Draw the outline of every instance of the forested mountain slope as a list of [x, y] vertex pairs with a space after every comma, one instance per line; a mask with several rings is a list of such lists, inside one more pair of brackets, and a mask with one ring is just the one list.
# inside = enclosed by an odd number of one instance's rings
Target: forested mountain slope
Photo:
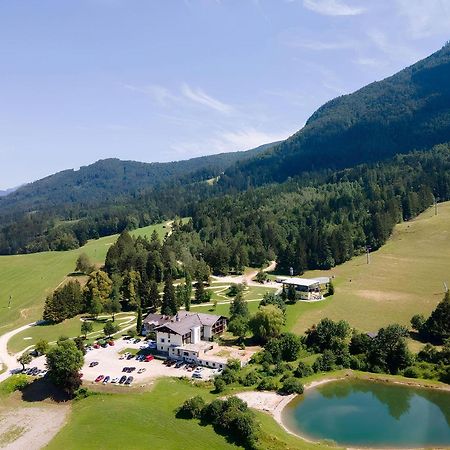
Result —
[[325, 104], [313, 114], [302, 129], [290, 138], [264, 153], [251, 160], [239, 163], [227, 171], [221, 182], [225, 185], [246, 186], [250, 183], [259, 185], [271, 181], [281, 181], [306, 171], [322, 169], [339, 169], [361, 163], [368, 163], [382, 160], [399, 153], [406, 153], [410, 151], [431, 148], [433, 145], [450, 141], [450, 43], [441, 50], [388, 78], [371, 84], [349, 95], [339, 97]]
[[251, 158], [274, 144], [266, 144], [257, 148], [242, 152], [225, 153], [189, 159], [182, 161], [163, 163], [147, 163], [114, 159], [99, 160], [93, 164], [82, 167], [78, 170], [66, 170], [21, 187], [4, 198], [0, 198], [0, 217], [5, 221], [8, 214], [12, 214], [40, 210], [48, 210], [60, 207], [69, 207], [75, 203], [84, 207], [98, 204], [126, 202], [130, 196], [134, 196], [141, 190], [160, 185], [169, 182], [174, 183], [193, 182], [207, 179], [216, 176], [238, 161]]

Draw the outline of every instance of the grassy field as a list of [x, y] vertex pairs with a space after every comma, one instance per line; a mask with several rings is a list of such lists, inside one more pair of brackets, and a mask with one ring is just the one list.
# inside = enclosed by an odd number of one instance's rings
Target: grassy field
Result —
[[409, 324], [410, 318], [417, 313], [428, 315], [442, 298], [444, 294], [443, 282], [450, 282], [449, 256], [450, 252], [450, 202], [439, 204], [439, 214], [435, 217], [433, 209], [429, 209], [414, 220], [397, 225], [391, 238], [382, 248], [371, 254], [371, 264], [367, 264], [364, 254], [329, 271], [312, 271], [305, 273], [303, 277], [328, 276], [335, 276], [336, 294], [322, 302], [308, 304], [300, 303], [289, 307], [287, 316], [288, 328], [296, 332], [301, 332], [324, 317], [347, 320], [353, 326], [366, 331], [372, 331], [391, 323]]
[[[0, 335], [19, 326], [41, 318], [45, 297], [57, 287], [75, 268], [75, 262], [80, 253], [85, 253], [98, 264], [103, 264], [109, 247], [117, 238], [117, 234], [106, 237], [89, 241], [84, 247], [75, 250], [63, 252], [45, 252], [26, 255], [0, 256]], [[161, 237], [168, 231], [164, 224], [157, 224], [132, 231], [131, 234], [135, 236], [142, 235], [150, 235], [155, 229]], [[8, 308], [9, 295], [12, 295], [12, 307]]]
[[[198, 450], [225, 449], [241, 448], [227, 441], [224, 436], [216, 434], [211, 426], [202, 426], [195, 420], [179, 419], [175, 417], [176, 408], [186, 399], [199, 394], [208, 402], [215, 397], [204, 388], [194, 386], [183, 381], [168, 379], [158, 381], [152, 391], [139, 393], [131, 391], [127, 394], [102, 394], [93, 396], [74, 403], [70, 421], [60, 432], [47, 448], [51, 449], [135, 449], [148, 448], [166, 450], [188, 448], [194, 448]], [[257, 413], [258, 418], [261, 422], [264, 433], [261, 447], [268, 450], [319, 449], [328, 447], [306, 443], [300, 439], [285, 433], [279, 425], [267, 414]]]
[[[81, 333], [81, 316], [77, 316], [55, 325], [41, 325], [30, 328], [15, 335], [8, 341], [8, 350], [13, 353], [18, 352], [36, 343], [41, 339], [45, 339], [49, 342], [57, 341], [61, 336], [72, 337], [78, 337]], [[95, 338], [103, 336], [103, 328], [109, 317], [105, 317], [103, 320], [93, 321], [92, 322], [94, 328], [93, 332], [88, 335], [89, 339]], [[131, 324], [129, 317], [133, 317], [136, 315], [132, 312], [124, 312], [116, 315], [115, 321], [119, 325], [121, 329], [126, 327]]]

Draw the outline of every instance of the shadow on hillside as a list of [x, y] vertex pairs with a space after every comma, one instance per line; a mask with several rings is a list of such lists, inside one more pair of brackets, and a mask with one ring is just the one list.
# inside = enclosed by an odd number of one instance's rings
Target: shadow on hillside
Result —
[[50, 380], [46, 378], [37, 379], [27, 386], [22, 390], [22, 400], [29, 402], [41, 402], [47, 400], [59, 403], [69, 401], [69, 396], [60, 389], [55, 386]]

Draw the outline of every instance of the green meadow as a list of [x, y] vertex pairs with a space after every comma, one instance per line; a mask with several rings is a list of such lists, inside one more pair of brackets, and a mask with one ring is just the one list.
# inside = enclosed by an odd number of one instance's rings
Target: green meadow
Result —
[[[73, 403], [70, 421], [49, 444], [48, 449], [131, 449], [151, 448], [155, 450], [177, 450], [190, 447], [200, 450], [220, 449], [221, 450], [241, 448], [215, 432], [211, 425], [203, 426], [196, 420], [187, 420], [176, 417], [176, 410], [186, 399], [200, 394], [207, 402], [216, 397], [203, 387], [192, 385], [188, 382], [174, 379], [160, 379], [150, 392], [141, 392], [131, 389], [125, 394], [98, 394]], [[286, 433], [268, 414], [257, 413], [258, 419], [261, 423], [263, 432], [261, 442], [263, 448], [268, 450], [319, 449], [329, 447], [307, 443]]]
[[[116, 241], [118, 235], [112, 235], [95, 240], [91, 240], [84, 246], [78, 249], [64, 252], [47, 252], [23, 255], [0, 256], [0, 334], [41, 318], [43, 306], [46, 296], [65, 280], [68, 275], [75, 269], [75, 264], [79, 255], [84, 252], [97, 264], [103, 264], [110, 245]], [[157, 224], [135, 230], [130, 233], [134, 236], [150, 236], [155, 229], [162, 238], [167, 231], [167, 224]], [[10, 296], [12, 296], [11, 307], [8, 306]]]
[[310, 271], [305, 273], [303, 277], [334, 276], [335, 294], [324, 301], [316, 303], [299, 303], [288, 307], [287, 323], [290, 330], [300, 333], [325, 316], [335, 320], [345, 319], [353, 326], [365, 331], [374, 331], [383, 326], [393, 323], [408, 325], [411, 317], [418, 312], [428, 316], [444, 296], [444, 282], [450, 283], [450, 202], [439, 204], [437, 217], [434, 213], [434, 208], [429, 209], [413, 220], [399, 224], [395, 228], [392, 236], [384, 246], [371, 254], [369, 265], [365, 255], [361, 255], [329, 271]]

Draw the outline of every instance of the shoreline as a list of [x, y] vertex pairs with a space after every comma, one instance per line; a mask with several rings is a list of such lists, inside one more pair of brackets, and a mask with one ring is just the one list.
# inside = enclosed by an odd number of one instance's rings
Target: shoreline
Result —
[[[282, 416], [282, 412], [285, 408], [298, 394], [293, 394], [285, 396], [271, 391], [246, 391], [235, 395], [248, 403], [248, 406], [271, 415], [278, 424], [282, 427], [284, 431], [291, 435], [301, 439], [307, 443], [316, 444], [320, 444], [321, 441], [315, 441], [304, 436], [289, 429], [284, 422]], [[415, 381], [398, 380], [390, 378], [390, 375], [384, 374], [380, 375], [367, 373], [354, 372], [350, 370], [340, 374], [313, 381], [304, 385], [304, 392], [322, 385], [332, 382], [347, 379], [361, 380], [382, 383], [387, 383], [425, 389], [442, 390], [440, 391], [450, 392], [450, 386], [446, 385], [431, 384], [425, 380]], [[392, 449], [393, 448], [371, 447], [346, 447], [345, 445], [340, 447], [352, 450], [419, 450], [424, 447], [416, 447], [409, 449], [404, 447]], [[335, 443], [334, 447], [339, 447], [339, 444]]]

